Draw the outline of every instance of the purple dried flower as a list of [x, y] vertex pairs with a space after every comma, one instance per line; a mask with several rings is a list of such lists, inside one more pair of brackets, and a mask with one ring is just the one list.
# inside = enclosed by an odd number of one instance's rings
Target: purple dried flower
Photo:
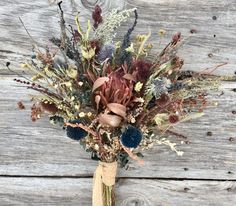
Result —
[[106, 60], [107, 59], [112, 60], [114, 51], [115, 51], [115, 46], [111, 44], [106, 44], [108, 45], [104, 45], [101, 49], [98, 55], [98, 58], [100, 62], [102, 62]]

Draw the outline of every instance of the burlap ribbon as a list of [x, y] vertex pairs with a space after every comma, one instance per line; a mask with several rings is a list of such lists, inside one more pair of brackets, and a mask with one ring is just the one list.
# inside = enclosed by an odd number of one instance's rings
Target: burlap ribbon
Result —
[[107, 186], [111, 186], [115, 184], [115, 180], [117, 169], [117, 162], [107, 163], [99, 161], [99, 164], [94, 174], [93, 185], [93, 206], [104, 206], [103, 199], [103, 184], [105, 184]]

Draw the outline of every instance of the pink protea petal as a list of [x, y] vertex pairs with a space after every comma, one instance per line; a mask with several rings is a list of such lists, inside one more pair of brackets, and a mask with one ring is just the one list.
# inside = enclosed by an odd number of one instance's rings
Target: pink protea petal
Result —
[[124, 75], [123, 78], [128, 80], [135, 81], [135, 77], [132, 75], [128, 73]]
[[109, 81], [109, 78], [107, 77], [100, 77], [94, 82], [92, 91], [96, 90], [98, 88], [104, 84], [105, 82]]
[[101, 100], [101, 96], [100, 95], [96, 95], [95, 97], [96, 107], [97, 111], [99, 108], [99, 104]]

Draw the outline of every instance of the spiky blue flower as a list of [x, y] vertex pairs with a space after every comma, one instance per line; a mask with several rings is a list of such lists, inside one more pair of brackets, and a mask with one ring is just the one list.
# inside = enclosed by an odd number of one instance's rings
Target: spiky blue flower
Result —
[[142, 139], [142, 135], [141, 131], [137, 128], [133, 126], [129, 125], [122, 134], [121, 137], [121, 141], [124, 146], [130, 148], [136, 148], [140, 143]]
[[157, 99], [162, 95], [160, 94], [168, 93], [168, 91], [171, 85], [171, 81], [168, 79], [164, 77], [162, 78], [157, 78], [152, 81], [152, 85], [151, 83], [149, 90], [150, 89], [154, 97]]
[[[79, 127], [75, 127], [67, 126], [66, 132], [67, 130], [67, 136], [72, 139], [77, 140], [79, 140], [87, 136], [88, 133], [86, 131]], [[76, 120], [70, 121], [70, 123], [74, 124], [78, 123], [78, 124], [82, 122], [78, 119]]]

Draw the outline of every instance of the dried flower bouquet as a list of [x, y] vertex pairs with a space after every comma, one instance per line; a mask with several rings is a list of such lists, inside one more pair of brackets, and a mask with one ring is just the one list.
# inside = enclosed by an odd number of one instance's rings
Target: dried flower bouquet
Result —
[[[115, 206], [114, 188], [117, 165], [125, 168], [130, 158], [143, 164], [141, 151], [149, 149], [155, 144], [163, 144], [168, 146], [180, 156], [183, 152], [176, 150], [176, 145], [167, 139], [168, 135], [182, 136], [170, 130], [177, 123], [203, 116], [203, 110], [209, 103], [206, 98], [210, 90], [217, 90], [222, 77], [211, 75], [211, 71], [204, 71], [200, 73], [180, 70], [185, 62], [176, 54], [181, 43], [181, 33], [174, 34], [168, 45], [158, 54], [152, 55], [152, 45], [148, 40], [152, 33], [138, 35], [131, 40], [131, 35], [138, 22], [138, 16], [137, 9], [132, 9], [120, 11], [113, 10], [103, 17], [101, 7], [96, 6], [92, 14], [92, 22], [88, 20], [86, 29], [82, 29], [78, 14], [75, 18], [76, 28], [66, 25], [60, 1], [58, 5], [60, 14], [60, 38], [56, 37], [50, 39], [58, 48], [54, 53], [47, 47], [44, 51], [34, 44], [34, 55], [22, 64], [23, 69], [34, 73], [32, 78], [19, 74], [20, 78], [14, 80], [25, 85], [27, 88], [37, 91], [40, 95], [31, 95], [33, 103], [31, 110], [31, 117], [34, 122], [45, 113], [49, 115], [49, 119], [51, 123], [66, 127], [67, 137], [80, 142], [86, 151], [91, 153], [92, 159], [100, 161], [94, 177], [93, 206]], [[134, 18], [133, 23], [125, 34], [122, 41], [115, 41], [116, 29], [130, 18]], [[8, 63], [7, 67], [11, 70]]]

